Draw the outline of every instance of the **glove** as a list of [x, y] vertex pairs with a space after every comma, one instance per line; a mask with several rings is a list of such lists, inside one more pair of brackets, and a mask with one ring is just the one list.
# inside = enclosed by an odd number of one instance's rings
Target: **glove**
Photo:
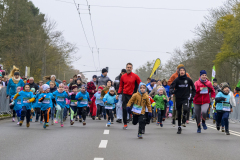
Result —
[[127, 111], [130, 115], [132, 113], [131, 108], [132, 107], [127, 107]]
[[82, 99], [83, 101], [83, 97], [81, 97], [77, 99], [81, 101]]
[[148, 112], [148, 117], [151, 118], [152, 117], [152, 113], [150, 112]]

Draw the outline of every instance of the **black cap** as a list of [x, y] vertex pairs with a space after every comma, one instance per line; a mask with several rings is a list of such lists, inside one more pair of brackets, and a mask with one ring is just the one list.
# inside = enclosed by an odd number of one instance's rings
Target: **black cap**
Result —
[[106, 68], [103, 68], [102, 71], [102, 73], [108, 72]]
[[213, 82], [217, 82], [217, 79], [215, 78], [214, 77]]
[[156, 82], [156, 80], [155, 79], [151, 79], [151, 82]]
[[14, 72], [14, 77], [16, 75], [20, 75], [20, 73], [18, 72]]
[[121, 72], [122, 74], [122, 72], [126, 73], [126, 69], [122, 69]]
[[93, 75], [92, 79], [93, 78], [97, 78], [97, 75]]

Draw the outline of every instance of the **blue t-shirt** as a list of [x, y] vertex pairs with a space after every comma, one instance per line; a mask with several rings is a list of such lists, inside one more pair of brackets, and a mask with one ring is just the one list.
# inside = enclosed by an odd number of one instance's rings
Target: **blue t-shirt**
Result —
[[66, 104], [66, 98], [68, 98], [68, 94], [64, 91], [61, 93], [57, 91], [59, 90], [57, 90], [54, 92], [53, 93], [54, 98], [55, 96], [56, 102], [61, 108], [65, 108]]
[[40, 95], [40, 99], [45, 96], [43, 95], [47, 95], [46, 96], [42, 102], [42, 105], [41, 110], [44, 111], [48, 109], [48, 108], [52, 108], [53, 106], [52, 99], [53, 101], [54, 97], [52, 93], [43, 93]]
[[[89, 95], [89, 93], [87, 92], [84, 93], [80, 92], [76, 95], [76, 98], [78, 101], [77, 107], [84, 107], [88, 106], [88, 102], [90, 102], [91, 101]], [[77, 99], [81, 98], [82, 97], [84, 98], [80, 101]]]
[[104, 103], [102, 99], [100, 99], [101, 97], [101, 93], [96, 92], [94, 95], [95, 98], [96, 96], [96, 102], [95, 100], [96, 106], [98, 104], [102, 106], [104, 106]]
[[16, 111], [22, 109], [22, 98], [23, 97], [19, 96], [14, 100], [14, 108], [12, 108]]
[[39, 102], [40, 96], [42, 94], [36, 94], [35, 96], [34, 94], [35, 100], [35, 102], [33, 104], [33, 108], [41, 108], [42, 102]]
[[32, 92], [20, 91], [18, 94], [21, 96], [22, 100], [22, 106], [26, 106], [27, 111], [28, 110], [31, 110], [32, 108], [32, 103], [30, 103], [26, 102], [32, 98], [34, 98], [34, 96]]

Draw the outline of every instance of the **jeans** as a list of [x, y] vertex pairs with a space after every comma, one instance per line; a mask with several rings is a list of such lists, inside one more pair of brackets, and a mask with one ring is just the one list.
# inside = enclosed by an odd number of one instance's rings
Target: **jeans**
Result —
[[133, 114], [133, 119], [132, 124], [135, 125], [138, 123], [139, 123], [139, 127], [138, 132], [140, 134], [142, 134], [142, 132], [145, 128], [145, 122], [144, 121], [145, 115], [137, 115]]
[[165, 110], [157, 109], [158, 117], [158, 122], [161, 123], [162, 123], [162, 119], [165, 117], [164, 112], [165, 114]]
[[83, 107], [78, 107], [78, 115], [81, 115], [84, 121], [86, 120], [87, 112], [87, 106]]
[[222, 125], [225, 126], [225, 130], [228, 131], [229, 127], [229, 121], [228, 120], [229, 116], [229, 112], [225, 112], [224, 111], [220, 112], [217, 112], [217, 126], [221, 126], [220, 125], [222, 121]]

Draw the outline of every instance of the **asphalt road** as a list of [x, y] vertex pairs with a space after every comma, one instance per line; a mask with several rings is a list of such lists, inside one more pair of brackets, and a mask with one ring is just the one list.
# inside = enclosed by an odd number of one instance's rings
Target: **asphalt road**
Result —
[[11, 122], [11, 120], [0, 120], [0, 160], [58, 160], [116, 160], [149, 160], [153, 159], [170, 160], [178, 160], [182, 159], [187, 160], [214, 159], [223, 160], [227, 159], [236, 160], [240, 160], [240, 124], [230, 124], [231, 135], [228, 136], [221, 132], [216, 130], [211, 120], [207, 121], [208, 125], [208, 130], [204, 131], [203, 129], [201, 134], [196, 134], [197, 128], [195, 122], [191, 122], [185, 129], [184, 127], [181, 135], [176, 135], [177, 127], [172, 127], [170, 120], [165, 121], [163, 128], [159, 127], [154, 124], [147, 125], [146, 132], [142, 139], [137, 139], [137, 132], [138, 126], [134, 126], [130, 123], [128, 130], [122, 130], [123, 125], [118, 123], [111, 124], [111, 127], [106, 127], [106, 121], [102, 120], [102, 121], [87, 119], [87, 125], [83, 126], [81, 123], [77, 122], [72, 126], [70, 126], [68, 117], [63, 128], [60, 127], [60, 124], [56, 124], [45, 129], [38, 123], [32, 122], [30, 128], [26, 128], [25, 122], [22, 127], [17, 126], [15, 122]]

